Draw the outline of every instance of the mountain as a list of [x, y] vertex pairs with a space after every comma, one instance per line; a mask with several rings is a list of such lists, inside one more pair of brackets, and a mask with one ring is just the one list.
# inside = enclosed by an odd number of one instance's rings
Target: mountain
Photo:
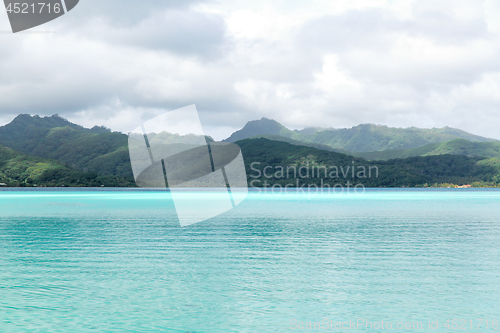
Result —
[[439, 143], [457, 139], [463, 139], [475, 142], [490, 142], [494, 140], [471, 134], [464, 131], [448, 127], [428, 129], [422, 129], [413, 127], [409, 128], [392, 128], [387, 126], [368, 124], [363, 124], [347, 129], [333, 129], [309, 128], [299, 131], [298, 130], [292, 131], [275, 121], [265, 118], [259, 120], [249, 122], [240, 130], [232, 134], [226, 141], [232, 142], [248, 138], [267, 135], [276, 136], [280, 136], [302, 142], [317, 144], [330, 147], [337, 150], [356, 152], [371, 152], [376, 151], [409, 149], [416, 148], [435, 143]]
[[368, 124], [362, 124], [349, 129], [328, 130], [317, 132], [307, 140], [333, 147], [347, 150], [355, 152], [366, 152], [387, 150], [416, 148], [433, 143], [437, 143], [449, 141], [455, 139], [465, 139], [470, 141], [483, 142], [495, 141], [494, 140], [474, 135], [461, 130], [455, 129], [449, 127], [428, 129], [422, 129], [413, 127], [409, 128], [392, 128], [387, 126]]
[[[235, 140], [242, 150], [250, 183], [254, 180], [252, 162], [262, 166], [281, 167], [324, 167], [337, 166], [352, 169], [359, 166], [376, 167], [378, 177], [365, 178], [347, 172], [346, 176], [334, 178], [326, 177], [324, 181], [345, 183], [349, 181], [361, 181], [364, 186], [386, 187], [401, 186], [424, 186], [428, 184], [454, 183], [458, 184], [473, 183], [484, 185], [498, 185], [500, 177], [500, 142], [472, 135], [466, 132], [449, 128], [424, 130], [415, 128], [399, 129], [373, 125], [361, 125], [348, 129], [339, 130], [319, 128], [291, 131], [273, 120], [264, 118], [258, 121], [251, 122], [230, 137], [228, 141]], [[94, 186], [99, 183], [108, 186], [129, 186], [134, 183], [129, 157], [127, 135], [97, 126], [90, 129], [74, 124], [59, 116], [44, 117], [20, 115], [9, 124], [0, 127], [0, 182], [15, 186], [45, 185], [56, 186]], [[177, 141], [176, 137], [166, 133], [152, 135], [151, 141]], [[278, 184], [285, 184], [290, 179], [269, 178], [259, 175], [258, 180]], [[411, 148], [405, 149], [368, 152], [362, 150], [379, 149], [401, 146]], [[316, 184], [319, 179], [304, 179], [299, 177], [300, 181]], [[361, 150], [354, 153], [341, 147]], [[474, 142], [456, 138], [458, 135]], [[249, 136], [253, 139], [236, 140]]]
[[0, 128], [0, 144], [28, 155], [57, 160], [79, 170], [93, 172], [103, 175], [112, 175], [126, 177], [132, 177], [132, 173], [129, 160], [127, 135], [116, 132], [112, 132], [108, 129], [96, 126], [90, 129], [74, 124], [57, 115], [46, 117], [32, 116], [24, 114], [18, 116], [10, 123]]
[[[495, 158], [474, 157], [459, 155], [440, 155], [372, 162], [346, 154], [303, 146], [294, 145], [290, 143], [261, 138], [257, 139], [247, 139], [236, 142], [242, 149], [250, 187], [275, 186], [308, 186], [353, 187], [360, 184], [366, 187], [382, 187], [421, 186], [445, 184], [456, 184], [497, 185], [500, 180], [500, 160]], [[51, 187], [98, 186], [114, 187], [135, 186], [133, 179], [115, 176], [105, 176], [73, 169], [57, 161], [28, 155], [0, 146], [0, 182], [12, 186], [47, 186]]]
[[5, 184], [10, 187], [28, 187], [37, 186], [58, 187], [62, 186], [71, 187], [89, 187], [104, 186], [108, 187], [127, 186], [135, 186], [135, 184], [129, 180], [122, 177], [112, 176], [104, 176], [94, 173], [75, 170], [68, 167], [57, 161], [27, 155], [13, 150], [4, 146], [0, 146], [0, 183]]
[[343, 187], [361, 184], [366, 187], [398, 187], [405, 186], [409, 187], [435, 185], [451, 183], [461, 185], [466, 184], [489, 185], [496, 186], [500, 181], [500, 160], [460, 155], [443, 155], [415, 157], [385, 161], [368, 161], [361, 158], [340, 153], [302, 146], [293, 145], [289, 143], [261, 138], [240, 140], [235, 143], [241, 147], [246, 167], [249, 185], [253, 187], [287, 186], [307, 185], [316, 186], [327, 185], [331, 188], [337, 185]]
[[280, 136], [288, 138], [301, 138], [301, 133], [295, 133], [277, 122], [273, 120], [266, 118], [261, 118], [263, 119], [248, 122], [242, 129], [235, 132], [228, 138], [223, 141], [231, 142], [235, 142], [239, 140], [262, 135], [271, 135]]
[[473, 142], [462, 139], [456, 139], [447, 142], [427, 145], [422, 147], [403, 150], [390, 150], [373, 152], [355, 153], [353, 155], [370, 160], [386, 160], [398, 158], [405, 158], [417, 156], [426, 156], [448, 154], [456, 155], [475, 156], [493, 158], [500, 158], [500, 142], [496, 141], [492, 142]]

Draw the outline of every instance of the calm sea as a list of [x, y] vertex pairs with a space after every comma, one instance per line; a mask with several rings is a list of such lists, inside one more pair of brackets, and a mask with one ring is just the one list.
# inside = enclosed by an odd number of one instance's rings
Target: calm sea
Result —
[[116, 191], [68, 190], [0, 191], [0, 332], [343, 332], [354, 331], [389, 332], [499, 332], [500, 308], [500, 190], [367, 190], [364, 194], [320, 195], [251, 193], [241, 205], [219, 217], [181, 229], [168, 192], [129, 190]]

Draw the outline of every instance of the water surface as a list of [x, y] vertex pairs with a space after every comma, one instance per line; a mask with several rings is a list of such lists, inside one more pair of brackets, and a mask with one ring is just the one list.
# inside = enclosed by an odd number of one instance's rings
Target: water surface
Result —
[[[33, 190], [0, 191], [0, 332], [252, 332], [347, 331], [334, 328], [336, 322], [357, 321], [404, 323], [423, 322], [423, 332], [428, 332], [428, 321], [440, 320], [438, 332], [455, 331], [443, 327], [447, 319], [484, 320], [482, 328], [466, 332], [494, 331], [491, 320], [500, 318], [500, 190], [368, 190], [362, 195], [264, 194], [252, 191], [244, 202], [233, 210], [213, 219], [181, 229], [168, 192], [130, 190], [118, 191], [70, 190]], [[328, 329], [302, 330], [297, 325], [324, 321], [332, 324]], [[203, 192], [186, 192], [190, 196], [211, 195]], [[384, 332], [388, 330], [372, 328], [371, 332]]]

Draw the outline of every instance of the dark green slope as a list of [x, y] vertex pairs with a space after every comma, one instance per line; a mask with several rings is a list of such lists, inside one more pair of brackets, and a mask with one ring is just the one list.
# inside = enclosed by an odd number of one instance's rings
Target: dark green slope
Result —
[[112, 175], [128, 177], [132, 177], [127, 147], [127, 135], [111, 131], [102, 127], [96, 127], [88, 129], [70, 122], [56, 115], [49, 117], [42, 117], [26, 115], [19, 115], [10, 123], [0, 128], [0, 144], [29, 155], [58, 160], [82, 171], [90, 171], [104, 175]]
[[[249, 183], [254, 186], [263, 186], [265, 180], [269, 185], [278, 184], [284, 186], [288, 184], [297, 184], [297, 178], [300, 184], [311, 184], [320, 185], [322, 179], [324, 184], [334, 185], [339, 184], [346, 186], [348, 181], [352, 184], [362, 184], [366, 187], [381, 187], [422, 186], [426, 184], [433, 184], [450, 183], [462, 185], [476, 182], [483, 183], [498, 183], [500, 171], [500, 164], [485, 163], [486, 158], [455, 155], [448, 155], [417, 157], [385, 161], [378, 161], [370, 162], [358, 157], [307, 147], [293, 145], [289, 143], [260, 138], [237, 141], [242, 150], [245, 161]], [[281, 168], [288, 169], [286, 167], [305, 168], [303, 174], [309, 169], [311, 177], [303, 178], [291, 172], [283, 177], [279, 172]], [[263, 172], [268, 167], [267, 175], [272, 177], [267, 178]], [[355, 170], [354, 178], [351, 171], [354, 166]], [[372, 170], [372, 174], [368, 175], [368, 170]], [[324, 172], [326, 166], [328, 172]], [[337, 173], [331, 171], [337, 169]]]
[[301, 141], [300, 141], [285, 137], [276, 135], [258, 135], [253, 137], [249, 139], [264, 138], [270, 140], [285, 142], [287, 142], [293, 145], [308, 147], [310, 147], [323, 150], [332, 151], [345, 154], [352, 155], [353, 155], [352, 152], [341, 149], [335, 149], [329, 146], [324, 145], [320, 144]]
[[95, 173], [76, 170], [70, 168], [57, 161], [27, 155], [2, 146], [0, 146], [0, 182], [10, 187], [30, 187], [35, 186], [58, 187], [62, 186], [71, 187], [98, 187], [102, 186], [111, 187], [134, 186], [133, 179], [126, 179], [122, 177], [112, 176], [103, 176]]

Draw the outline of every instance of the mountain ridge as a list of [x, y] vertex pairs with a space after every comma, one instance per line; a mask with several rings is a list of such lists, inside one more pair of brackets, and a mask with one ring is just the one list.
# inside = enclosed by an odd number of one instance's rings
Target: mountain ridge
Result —
[[406, 128], [399, 128], [389, 127], [385, 125], [367, 124], [361, 124], [348, 129], [316, 128], [306, 128], [303, 130], [290, 130], [276, 121], [266, 118], [261, 119], [248, 122], [243, 128], [235, 132], [228, 138], [224, 141], [232, 142], [257, 136], [269, 135], [280, 136], [298, 141], [324, 145], [335, 149], [354, 152], [368, 152], [388, 150], [417, 148], [434, 143], [439, 143], [457, 139], [464, 139], [475, 142], [491, 142], [496, 140], [475, 135], [462, 130], [449, 127], [427, 129], [423, 129], [414, 127]]
[[[375, 163], [384, 169], [386, 180], [378, 182], [373, 181], [367, 185], [376, 186], [411, 186], [432, 180], [464, 182], [469, 181], [497, 183], [500, 166], [500, 142], [448, 127], [430, 130], [413, 128], [405, 129], [397, 129], [382, 125], [362, 124], [349, 129], [308, 128], [303, 130], [290, 130], [272, 119], [264, 118], [251, 122], [227, 140], [232, 140], [249, 135], [253, 137], [235, 141], [243, 145], [244, 161], [259, 161], [273, 163], [279, 160], [297, 162], [294, 158], [299, 154], [302, 162], [310, 160], [308, 156], [322, 156], [322, 161], [347, 160]], [[19, 115], [10, 124], [0, 127], [0, 145], [10, 146], [11, 150], [20, 152], [24, 157], [19, 157], [20, 165], [24, 165], [32, 157], [57, 161], [59, 169], [68, 167], [84, 172], [91, 172], [102, 176], [119, 177], [133, 180], [128, 149], [128, 136], [99, 125], [89, 129], [73, 123], [57, 115], [46, 117]], [[374, 148], [404, 145], [419, 147], [403, 150], [391, 150], [364, 152], [355, 152], [338, 147], [355, 145], [360, 142]], [[14, 160], [8, 158], [10, 167], [15, 169]], [[454, 138], [448, 141], [426, 144], [426, 142], [444, 140]], [[368, 162], [375, 156], [383, 161]], [[456, 136], [482, 141], [471, 142]], [[62, 173], [75, 175], [75, 172], [66, 170]], [[416, 172], [411, 163], [416, 163], [418, 167]], [[467, 169], [474, 173], [467, 177]], [[276, 134], [258, 134], [262, 132], [271, 132]], [[283, 152], [288, 152], [291, 156], [285, 156]], [[52, 182], [57, 183], [54, 175]], [[455, 166], [454, 163], [464, 164]], [[391, 174], [398, 175], [394, 178]]]

